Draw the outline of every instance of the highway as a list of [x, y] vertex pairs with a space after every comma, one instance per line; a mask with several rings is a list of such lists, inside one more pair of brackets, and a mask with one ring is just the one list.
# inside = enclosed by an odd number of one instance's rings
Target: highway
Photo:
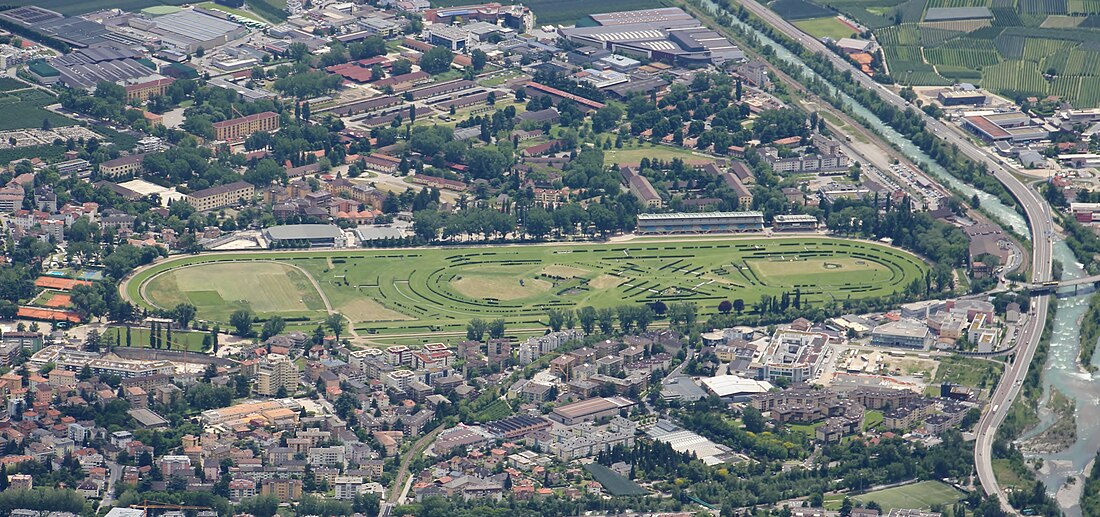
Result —
[[[997, 497], [1005, 511], [1015, 514], [1004, 493], [999, 486], [992, 470], [992, 446], [998, 427], [1004, 420], [1012, 403], [1018, 394], [1039, 342], [1047, 315], [1050, 295], [1033, 296], [1027, 320], [1020, 328], [1016, 357], [1006, 370], [976, 428], [975, 461], [978, 476], [984, 491]], [[1033, 252], [1031, 282], [1040, 284], [1051, 279], [1054, 223], [1050, 209], [1041, 196], [1013, 175], [1014, 169], [1004, 165], [940, 121], [923, 114], [926, 129], [955, 146], [965, 155], [976, 162], [985, 164], [997, 179], [1006, 187], [1024, 208], [1032, 236]], [[737, 0], [749, 11], [788, 37], [797, 41], [806, 48], [827, 57], [837, 69], [850, 71], [852, 78], [862, 86], [876, 92], [880, 98], [900, 109], [909, 109], [909, 103], [891, 90], [864, 74], [842, 57], [834, 53], [818, 40], [807, 35], [772, 11], [754, 0]]]

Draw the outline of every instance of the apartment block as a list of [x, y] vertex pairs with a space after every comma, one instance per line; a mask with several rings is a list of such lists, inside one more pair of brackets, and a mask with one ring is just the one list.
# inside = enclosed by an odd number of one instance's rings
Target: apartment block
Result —
[[186, 197], [186, 201], [199, 211], [205, 211], [218, 209], [230, 206], [242, 201], [249, 200], [255, 195], [255, 187], [247, 182], [240, 181], [193, 192]]
[[213, 123], [216, 140], [227, 141], [233, 141], [242, 140], [254, 133], [262, 131], [274, 131], [280, 127], [279, 114], [269, 111]]

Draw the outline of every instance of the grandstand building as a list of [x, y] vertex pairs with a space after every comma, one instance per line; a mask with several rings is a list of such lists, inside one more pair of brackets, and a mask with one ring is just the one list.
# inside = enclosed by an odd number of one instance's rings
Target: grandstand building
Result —
[[815, 216], [807, 214], [778, 214], [774, 216], [773, 226], [776, 231], [813, 231], [817, 229], [819, 222]]
[[742, 212], [673, 213], [653, 214], [638, 214], [637, 233], [648, 234], [693, 233], [701, 234], [714, 233], [749, 232], [760, 231], [764, 230], [764, 222], [763, 213], [756, 211]]

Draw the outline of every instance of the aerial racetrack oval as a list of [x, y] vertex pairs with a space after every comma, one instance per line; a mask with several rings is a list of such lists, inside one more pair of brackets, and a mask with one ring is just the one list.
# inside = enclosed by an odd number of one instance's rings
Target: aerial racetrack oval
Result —
[[504, 319], [511, 324], [538, 325], [550, 308], [611, 307], [627, 304], [686, 301], [697, 303], [702, 314], [713, 312], [722, 300], [741, 300], [749, 307], [763, 296], [797, 295], [803, 302], [815, 305], [888, 296], [904, 291], [915, 279], [923, 279], [929, 264], [911, 253], [879, 243], [824, 237], [722, 238], [640, 239], [622, 243], [520, 245], [394, 249], [355, 249], [216, 253], [175, 257], [138, 269], [121, 286], [123, 296], [141, 307], [169, 309], [183, 302], [196, 306], [199, 319], [226, 323], [235, 310], [248, 309], [261, 318], [279, 315], [291, 323], [317, 325], [331, 310], [342, 313], [356, 329], [397, 333], [463, 329], [472, 318]]

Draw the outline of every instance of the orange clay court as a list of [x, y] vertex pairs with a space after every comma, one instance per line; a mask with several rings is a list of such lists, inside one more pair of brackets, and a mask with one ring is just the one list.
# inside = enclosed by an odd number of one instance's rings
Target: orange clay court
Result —
[[81, 318], [75, 312], [24, 306], [18, 308], [17, 317], [20, 318], [44, 321], [66, 321], [74, 323], [81, 323]]
[[67, 294], [56, 294], [46, 301], [45, 306], [52, 308], [66, 308], [71, 306], [71, 296]]
[[40, 288], [60, 290], [67, 291], [79, 285], [91, 285], [91, 281], [47, 276], [40, 276], [35, 281], [35, 285]]

